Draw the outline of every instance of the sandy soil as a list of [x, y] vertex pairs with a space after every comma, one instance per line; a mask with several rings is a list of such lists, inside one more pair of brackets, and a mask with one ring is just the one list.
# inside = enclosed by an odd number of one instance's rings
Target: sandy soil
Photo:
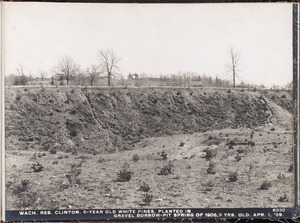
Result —
[[[135, 146], [133, 150], [103, 155], [72, 154], [60, 152], [56, 154], [44, 153], [37, 153], [33, 151], [7, 151], [6, 166], [12, 166], [7, 172], [6, 179], [8, 187], [7, 196], [7, 209], [17, 209], [29, 203], [27, 208], [109, 208], [172, 207], [208, 208], [213, 207], [292, 207], [293, 197], [292, 185], [293, 175], [289, 170], [293, 158], [292, 149], [292, 132], [272, 126], [266, 126], [254, 130], [248, 129], [225, 129], [221, 131], [212, 131], [204, 133], [187, 134], [165, 137], [149, 138], [143, 140]], [[117, 173], [123, 167], [124, 163], [128, 163], [128, 170], [133, 172], [132, 178], [127, 182], [117, 182]], [[13, 189], [23, 181], [30, 179], [27, 191], [18, 196], [13, 195]], [[159, 175], [160, 169], [171, 161], [173, 165], [171, 173], [167, 175]], [[40, 163], [45, 168], [40, 172], [33, 172], [30, 165], [36, 162]], [[255, 146], [247, 145], [235, 145], [230, 149], [227, 143], [231, 141], [238, 143], [255, 142]], [[211, 160], [206, 160], [206, 149], [212, 149], [216, 152]], [[215, 163], [215, 174], [207, 174], [210, 161]], [[150, 188], [149, 192], [144, 192], [139, 189], [144, 181]], [[229, 178], [230, 173], [237, 172], [237, 182], [231, 182]], [[259, 189], [265, 180], [272, 185], [266, 190]], [[152, 197], [150, 202], [143, 201], [146, 193]], [[164, 150], [168, 158], [164, 161], [161, 154]], [[139, 159], [135, 162], [133, 158], [136, 153]], [[68, 180], [69, 175], [74, 179]], [[251, 131], [255, 131], [252, 138]], [[280, 198], [284, 202], [279, 202]], [[25, 201], [20, 203], [20, 199]]]

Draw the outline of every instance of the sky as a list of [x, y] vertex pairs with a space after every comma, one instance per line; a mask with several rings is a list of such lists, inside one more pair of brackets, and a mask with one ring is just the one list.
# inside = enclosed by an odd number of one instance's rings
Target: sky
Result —
[[84, 69], [92, 64], [99, 64], [99, 50], [111, 49], [121, 58], [118, 71], [126, 77], [130, 73], [145, 73], [155, 75], [183, 72], [195, 72], [225, 79], [231, 78], [226, 66], [230, 61], [230, 46], [240, 53], [240, 68], [237, 81], [252, 84], [263, 84], [267, 86], [278, 85], [285, 85], [292, 80], [292, 3], [244, 3], [232, 4], [228, 3], [216, 4], [118, 4], [80, 3], [69, 3], [5, 2], [5, 75], [16, 73], [19, 66], [23, 67], [25, 74], [37, 75], [41, 72], [47, 72], [48, 78], [52, 75], [51, 70], [57, 65], [60, 58], [66, 55], [71, 57]]

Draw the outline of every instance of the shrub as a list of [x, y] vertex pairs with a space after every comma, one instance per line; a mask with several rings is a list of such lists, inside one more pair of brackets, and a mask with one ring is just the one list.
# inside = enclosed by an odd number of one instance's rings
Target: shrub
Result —
[[214, 185], [213, 181], [210, 181], [206, 183], [205, 186], [209, 187], [213, 187]]
[[207, 143], [205, 144], [209, 146], [214, 145], [219, 145], [222, 141], [224, 139], [219, 138], [215, 136], [210, 136], [207, 138], [208, 139], [203, 142]]
[[28, 78], [24, 75], [20, 75], [22, 76], [16, 76], [14, 79], [13, 85], [26, 85], [28, 82]]
[[211, 161], [209, 163], [209, 168], [208, 166], [207, 173], [210, 174], [215, 174], [216, 173], [215, 168], [215, 163]]
[[125, 182], [130, 181], [133, 174], [133, 172], [129, 170], [130, 167], [128, 163], [126, 162], [125, 162], [122, 169], [118, 171], [120, 172], [117, 173], [117, 181], [120, 182]]
[[102, 163], [106, 160], [105, 159], [101, 157], [98, 159], [98, 163]]
[[284, 179], [285, 177], [285, 175], [281, 173], [279, 173], [277, 177], [279, 179]]
[[161, 156], [163, 160], [167, 160], [167, 153], [163, 150], [160, 155]]
[[269, 130], [271, 131], [275, 131], [275, 128], [274, 127]]
[[150, 186], [144, 182], [143, 183], [140, 187], [140, 191], [147, 192], [150, 190]]
[[293, 172], [293, 165], [291, 164], [288, 169], [289, 172]]
[[57, 152], [57, 150], [53, 148], [51, 148], [49, 152], [51, 153], [49, 154], [56, 154]]
[[231, 182], [236, 182], [238, 179], [238, 173], [236, 172], [231, 172], [230, 174], [229, 172], [228, 180]]
[[244, 149], [240, 148], [238, 148], [237, 151], [239, 153], [244, 153]]
[[281, 98], [286, 98], [286, 95], [282, 95]]
[[18, 96], [17, 94], [16, 99], [18, 102], [21, 98], [21, 96], [19, 95]]
[[278, 202], [288, 202], [289, 200], [286, 194], [284, 194], [284, 195], [279, 197]]
[[251, 146], [251, 147], [255, 146], [255, 142], [251, 141], [247, 141], [249, 142], [247, 144]]
[[205, 157], [207, 161], [211, 160], [213, 157], [212, 151], [210, 150], [205, 150], [206, 154], [206, 155]]
[[235, 158], [237, 162], [241, 160], [241, 158], [239, 154], [238, 154], [233, 158]]
[[33, 163], [31, 167], [32, 170], [33, 168], [33, 172], [41, 172], [42, 171], [44, 167], [40, 164], [37, 162], [35, 163]]
[[272, 184], [272, 183], [268, 181], [265, 181], [261, 184], [260, 189], [263, 190], [269, 190], [271, 188]]
[[179, 146], [182, 147], [186, 144], [184, 142], [180, 142]]
[[135, 163], [136, 162], [140, 159], [139, 158], [138, 154], [134, 154], [132, 159]]
[[168, 175], [172, 173], [173, 165], [173, 164], [170, 160], [169, 163], [163, 166], [159, 173], [157, 174], [160, 175]]
[[143, 197], [142, 201], [146, 204], [144, 205], [150, 205], [151, 202], [153, 198], [154, 197], [150, 194], [144, 194]]

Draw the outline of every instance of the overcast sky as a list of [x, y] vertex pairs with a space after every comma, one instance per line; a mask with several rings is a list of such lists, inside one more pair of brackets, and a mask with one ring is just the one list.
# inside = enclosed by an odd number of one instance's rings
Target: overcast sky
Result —
[[231, 45], [240, 52], [241, 69], [238, 80], [248, 83], [264, 84], [269, 86], [275, 85], [284, 85], [292, 80], [292, 3], [268, 3], [212, 4], [116, 4], [66, 3], [23, 3], [5, 2], [5, 74], [17, 73], [17, 66], [22, 65], [26, 74], [30, 72], [35, 75], [42, 70], [48, 71], [54, 67], [63, 55], [68, 55], [78, 62], [83, 69], [93, 63], [99, 63], [98, 54], [99, 49], [112, 49], [121, 59], [119, 64], [120, 72], [126, 76], [131, 73], [166, 74], [188, 71], [225, 78], [230, 78], [226, 71], [226, 65], [229, 60], [229, 50]]

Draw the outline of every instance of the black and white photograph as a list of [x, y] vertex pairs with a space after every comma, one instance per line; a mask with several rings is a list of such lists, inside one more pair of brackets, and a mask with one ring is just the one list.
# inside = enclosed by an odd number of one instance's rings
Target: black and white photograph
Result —
[[195, 4], [135, 4], [6, 2], [4, 6], [4, 84], [5, 206], [7, 211], [25, 210], [50, 210], [101, 209], [222, 208], [292, 208], [294, 204], [295, 141], [294, 122], [296, 111], [295, 88], [297, 81], [293, 75], [293, 3]]

